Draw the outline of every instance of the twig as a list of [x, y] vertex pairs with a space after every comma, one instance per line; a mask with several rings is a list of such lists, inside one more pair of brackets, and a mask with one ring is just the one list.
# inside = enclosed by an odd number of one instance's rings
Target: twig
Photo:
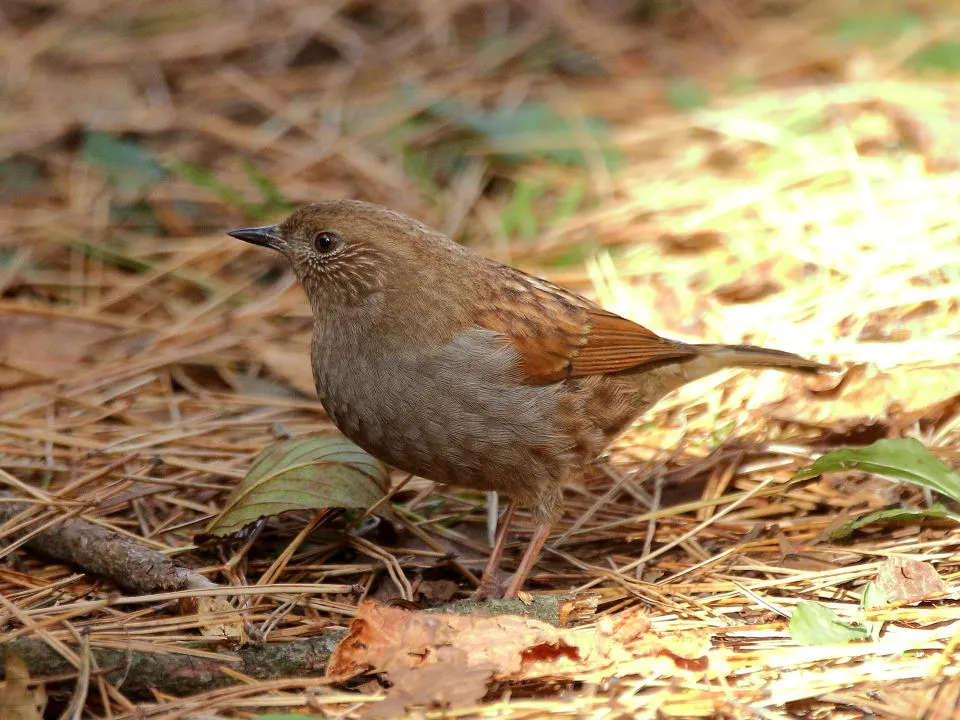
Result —
[[[46, 529], [29, 539], [28, 546], [52, 559], [108, 579], [126, 591], [141, 594], [216, 587], [215, 583], [190, 569], [179, 566], [170, 558], [127, 537], [80, 518], [71, 518]], [[11, 494], [0, 491], [0, 524], [30, 509], [33, 503], [13, 501]]]
[[[223, 653], [217, 659], [170, 652], [168, 648], [156, 653], [137, 650], [124, 651], [90, 647], [93, 661], [110, 682], [131, 699], [153, 698], [153, 691], [181, 696], [202, 692], [238, 683], [236, 672], [258, 679], [282, 677], [309, 677], [322, 675], [332, 651], [346, 633], [342, 630], [330, 630], [319, 637], [273, 645], [252, 646], [235, 653]], [[8, 642], [7, 647], [25, 662], [31, 677], [46, 676], [76, 676], [77, 670], [59, 652], [41, 640], [21, 638]], [[5, 673], [4, 662], [0, 656], [0, 675]]]

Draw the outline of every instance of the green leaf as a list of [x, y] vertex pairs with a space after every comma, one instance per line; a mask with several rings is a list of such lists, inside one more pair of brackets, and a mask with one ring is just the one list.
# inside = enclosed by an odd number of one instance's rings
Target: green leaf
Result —
[[709, 96], [706, 90], [697, 81], [687, 78], [671, 79], [667, 84], [666, 89], [667, 100], [670, 105], [678, 110], [689, 111], [704, 107], [709, 104]]
[[909, 60], [908, 65], [913, 69], [920, 72], [927, 71], [954, 73], [960, 72], [960, 41], [955, 40], [941, 42], [930, 45], [917, 53]]
[[82, 157], [85, 162], [102, 170], [107, 176], [112, 186], [121, 194], [132, 197], [140, 196], [163, 179], [166, 174], [164, 168], [145, 150], [133, 141], [117, 138], [105, 133], [90, 133], [85, 137], [82, 149]]
[[536, 212], [536, 204], [546, 191], [548, 186], [544, 181], [534, 181], [520, 180], [515, 183], [511, 200], [501, 213], [501, 225], [504, 235], [509, 238], [520, 238], [529, 239], [536, 236], [538, 228], [538, 220]]
[[246, 216], [258, 220], [264, 219], [265, 215], [258, 206], [245, 200], [241, 192], [232, 186], [222, 181], [208, 169], [198, 165], [177, 162], [169, 166], [170, 171], [182, 179], [202, 189], [208, 190], [216, 195], [224, 202], [233, 208], [241, 212]]
[[553, 210], [551, 218], [551, 225], [557, 226], [572, 217], [583, 204], [586, 195], [587, 187], [586, 183], [582, 182], [576, 182], [566, 189], [557, 201]]
[[960, 503], [960, 474], [942, 462], [918, 441], [910, 438], [880, 440], [867, 447], [859, 449], [846, 449], [828, 453], [795, 474], [794, 480], [805, 480], [827, 472], [856, 469], [903, 481], [939, 492]]
[[842, 622], [836, 614], [829, 608], [819, 603], [806, 601], [799, 603], [794, 611], [789, 624], [789, 633], [794, 640], [803, 644], [810, 645], [846, 644], [852, 641], [865, 639], [870, 636], [865, 628]]
[[[342, 436], [325, 435], [285, 440], [269, 446], [256, 457], [248, 473], [231, 495], [222, 512], [206, 527], [205, 534], [221, 537], [234, 533], [258, 519], [293, 510], [317, 510], [329, 507], [368, 509], [383, 498], [388, 488], [388, 474], [386, 468], [376, 459]], [[383, 505], [384, 513], [390, 510]]]
[[126, 229], [134, 229], [138, 232], [153, 235], [160, 235], [160, 227], [153, 206], [146, 202], [141, 201], [129, 203], [111, 203], [109, 216], [111, 224]]
[[760, 81], [756, 76], [738, 73], [733, 75], [730, 79], [728, 84], [729, 92], [735, 94], [744, 94], [757, 92], [762, 89], [762, 85]]
[[263, 215], [280, 214], [287, 214], [293, 209], [291, 204], [285, 198], [276, 182], [249, 158], [242, 158], [242, 165], [244, 172], [261, 194], [263, 201], [259, 210]]
[[441, 191], [432, 171], [427, 153], [413, 150], [403, 145], [396, 145], [401, 155], [405, 176], [415, 181], [427, 197], [440, 195]]
[[939, 518], [950, 518], [960, 523], [960, 515], [947, 510], [942, 504], [937, 503], [926, 509], [893, 508], [877, 511], [851, 521], [841, 527], [834, 530], [829, 534], [832, 539], [841, 539], [848, 536], [858, 529], [874, 522], [886, 520], [894, 520], [906, 523], [919, 521], [926, 517]]
[[863, 42], [889, 42], [903, 34], [921, 29], [924, 25], [921, 17], [914, 13], [905, 10], [900, 12], [889, 14], [876, 13], [872, 14], [868, 12], [843, 18], [837, 26], [835, 31], [840, 41], [845, 44], [853, 44]]
[[595, 117], [570, 119], [560, 115], [548, 103], [533, 101], [488, 111], [471, 107], [450, 98], [424, 104], [425, 90], [415, 85], [408, 84], [401, 87], [401, 92], [411, 103], [425, 107], [425, 114], [443, 120], [458, 128], [472, 132], [484, 139], [495, 153], [510, 161], [519, 162], [536, 156], [575, 166], [587, 166], [586, 148], [599, 147], [600, 154], [608, 168], [616, 168], [622, 161], [622, 155], [613, 149], [609, 125], [603, 118]]
[[[867, 609], [882, 607], [888, 604], [887, 598], [877, 584], [872, 581], [870, 581], [865, 585], [861, 601], [861, 607], [866, 610]], [[873, 641], [876, 642], [879, 638], [883, 623], [882, 621], [870, 621], [864, 620], [863, 627]]]

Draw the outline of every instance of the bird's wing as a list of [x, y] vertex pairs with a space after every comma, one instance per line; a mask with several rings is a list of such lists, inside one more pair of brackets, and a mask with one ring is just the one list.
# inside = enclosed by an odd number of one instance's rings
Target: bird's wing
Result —
[[614, 373], [650, 364], [693, 357], [698, 353], [694, 347], [664, 338], [633, 322], [603, 309], [574, 293], [517, 271], [504, 296], [481, 312], [480, 326], [501, 334], [519, 353], [524, 384], [539, 385], [582, 376]]

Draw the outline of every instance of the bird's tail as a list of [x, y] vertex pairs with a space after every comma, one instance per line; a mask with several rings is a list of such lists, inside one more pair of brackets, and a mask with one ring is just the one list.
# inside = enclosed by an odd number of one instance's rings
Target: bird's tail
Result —
[[713, 370], [735, 367], [756, 367], [769, 368], [806, 374], [815, 374], [838, 371], [837, 367], [810, 360], [789, 352], [747, 345], [701, 344], [696, 346], [699, 351], [699, 358], [711, 365]]

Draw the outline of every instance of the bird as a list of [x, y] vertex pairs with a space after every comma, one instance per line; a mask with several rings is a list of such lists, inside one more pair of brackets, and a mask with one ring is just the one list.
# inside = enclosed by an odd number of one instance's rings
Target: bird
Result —
[[[335, 199], [303, 205], [278, 224], [228, 231], [229, 236], [281, 253], [291, 265], [310, 303], [313, 321], [312, 368], [318, 399], [339, 431], [370, 454], [397, 469], [444, 484], [503, 494], [510, 500], [474, 598], [517, 597], [562, 510], [564, 484], [585, 471], [611, 443], [667, 393], [724, 368], [751, 367], [816, 374], [835, 368], [785, 351], [747, 345], [693, 344], [666, 338], [567, 289], [486, 257], [401, 212], [359, 200]], [[496, 577], [516, 508], [528, 506], [536, 527], [516, 570], [504, 589]]]

